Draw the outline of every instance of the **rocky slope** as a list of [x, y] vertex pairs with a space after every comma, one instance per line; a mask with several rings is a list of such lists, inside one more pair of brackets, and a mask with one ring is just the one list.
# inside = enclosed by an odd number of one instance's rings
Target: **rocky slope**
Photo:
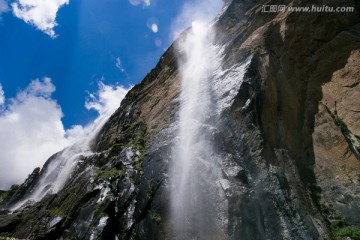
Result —
[[[236, 92], [230, 106], [223, 110], [214, 135], [214, 145], [222, 160], [219, 164], [223, 173], [219, 193], [223, 198], [220, 208], [224, 218], [217, 221], [218, 230], [206, 239], [340, 239], [347, 237], [360, 240], [360, 127], [359, 123], [360, 117], [360, 24], [359, 1], [317, 1], [316, 5], [354, 6], [354, 13], [301, 13], [291, 12], [265, 13], [261, 11], [264, 2], [252, 0], [229, 0], [227, 8], [217, 20], [215, 25], [217, 32], [216, 43], [224, 47], [223, 63], [224, 81], [232, 76]], [[0, 236], [37, 239], [205, 239], [193, 229], [180, 233], [174, 232], [169, 213], [169, 195], [172, 190], [168, 180], [168, 168], [171, 161], [171, 148], [174, 143], [179, 106], [180, 76], [176, 60], [178, 53], [175, 43], [162, 57], [155, 69], [150, 72], [143, 81], [132, 89], [92, 143], [94, 155], [82, 157], [65, 187], [58, 194], [48, 194], [41, 202], [29, 203], [11, 214], [7, 209], [30, 193], [47, 167], [48, 162], [41, 171], [36, 169], [22, 185], [2, 194], [0, 225]], [[311, 6], [308, 0], [272, 0], [265, 3], [270, 5]], [[240, 78], [233, 71], [245, 61], [249, 62], [244, 76]], [[223, 94], [224, 99], [230, 95], [230, 91]]]

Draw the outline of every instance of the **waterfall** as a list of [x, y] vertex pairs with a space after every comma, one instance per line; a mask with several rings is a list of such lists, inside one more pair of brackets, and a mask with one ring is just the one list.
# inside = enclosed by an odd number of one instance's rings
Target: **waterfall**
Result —
[[14, 211], [24, 206], [41, 200], [48, 194], [55, 194], [61, 190], [72, 176], [72, 174], [79, 162], [83, 161], [84, 157], [89, 157], [94, 153], [91, 151], [90, 144], [113, 112], [113, 110], [109, 110], [101, 115], [91, 124], [82, 129], [82, 132], [74, 144], [66, 148], [62, 151], [58, 153], [45, 164], [38, 181], [32, 190], [26, 193], [25, 197], [15, 204], [10, 206], [9, 210]]
[[214, 118], [216, 113], [212, 93], [212, 80], [219, 69], [221, 60], [219, 56], [220, 48], [212, 44], [214, 38], [212, 27], [200, 22], [193, 22], [192, 28], [178, 45], [180, 54], [179, 67], [181, 75], [181, 88], [178, 132], [173, 152], [173, 162], [170, 172], [173, 188], [171, 196], [171, 211], [174, 228], [174, 235], [185, 234], [187, 239], [212, 239], [218, 232], [215, 219], [218, 211], [214, 205], [217, 191], [217, 182], [221, 173], [216, 155], [213, 149]]

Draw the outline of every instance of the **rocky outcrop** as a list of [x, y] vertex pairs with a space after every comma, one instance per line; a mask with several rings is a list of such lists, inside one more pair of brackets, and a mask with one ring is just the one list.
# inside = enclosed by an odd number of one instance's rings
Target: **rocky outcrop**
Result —
[[[213, 136], [214, 147], [220, 158], [221, 178], [217, 183], [222, 201], [215, 203], [223, 217], [216, 220], [217, 229], [213, 229], [214, 235], [205, 239], [341, 239], [345, 237], [359, 239], [360, 220], [359, 131], [360, 106], [358, 102], [360, 74], [360, 20], [358, 1], [342, 1], [341, 6], [353, 6], [354, 13], [299, 13], [293, 12], [263, 13], [261, 1], [243, 0], [227, 1], [227, 8], [214, 24], [217, 31], [215, 43], [224, 46], [222, 67], [224, 79], [218, 84], [223, 92], [220, 98], [227, 98], [230, 94], [223, 85], [232, 75], [234, 97], [228, 107], [222, 111]], [[0, 212], [0, 235], [37, 239], [203, 239], [194, 231], [174, 233], [169, 213], [169, 196], [172, 191], [168, 176], [178, 116], [180, 87], [180, 74], [176, 62], [177, 50], [175, 42], [163, 56], [156, 67], [147, 75], [143, 81], [132, 89], [92, 143], [94, 154], [81, 159], [63, 190], [56, 194], [49, 194], [39, 203], [30, 203], [16, 212]], [[6, 199], [1, 204], [10, 206], [13, 200], [26, 195], [37, 181], [35, 176], [10, 195], [18, 197]], [[275, 1], [265, 2], [271, 5], [312, 6], [308, 1], [296, 0]], [[237, 68], [246, 61], [248, 64], [243, 78], [235, 74]], [[340, 6], [337, 1], [317, 1], [318, 5]]]

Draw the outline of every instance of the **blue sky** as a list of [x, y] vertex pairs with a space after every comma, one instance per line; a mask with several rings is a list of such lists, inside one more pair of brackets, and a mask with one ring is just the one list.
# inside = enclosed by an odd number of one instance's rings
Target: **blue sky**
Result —
[[176, 36], [184, 29], [190, 26], [192, 21], [200, 19], [211, 20], [222, 8], [222, 0], [47, 0], [0, 0], [0, 189], [9, 187], [12, 183], [21, 183], [34, 168], [42, 165], [50, 155], [71, 144], [83, 134], [85, 129], [101, 116], [111, 114], [119, 105], [130, 86], [140, 82], [155, 65]]
[[[124, 0], [77, 0], [70, 2], [59, 9], [56, 20], [59, 25], [53, 29], [58, 36], [54, 39], [14, 16], [10, 11], [2, 15], [2, 22], [0, 28], [0, 45], [1, 49], [0, 62], [0, 80], [7, 97], [13, 97], [19, 89], [25, 88], [32, 79], [47, 76], [51, 78], [57, 89], [53, 96], [61, 106], [64, 113], [63, 121], [66, 128], [74, 124], [85, 124], [93, 117], [91, 112], [84, 110], [84, 100], [87, 95], [86, 91], [94, 91], [97, 86], [96, 82], [102, 79], [105, 84], [119, 83], [125, 86], [137, 83], [153, 68], [161, 55], [171, 42], [170, 35], [171, 24], [181, 8], [183, 1], [176, 0], [174, 1], [158, 0], [147, 6], [143, 3], [135, 6]], [[147, 25], [148, 20], [155, 19], [158, 23], [158, 32], [154, 33]], [[122, 71], [116, 67], [116, 58], [120, 59]], [[158, 46], [154, 42], [159, 41]]]

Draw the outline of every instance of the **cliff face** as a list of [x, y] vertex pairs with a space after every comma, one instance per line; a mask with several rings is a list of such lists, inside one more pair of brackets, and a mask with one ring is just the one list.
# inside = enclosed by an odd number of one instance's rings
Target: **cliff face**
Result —
[[[360, 217], [360, 101], [360, 26], [359, 1], [319, 1], [316, 5], [345, 6], [354, 6], [354, 13], [263, 13], [261, 1], [233, 0], [215, 23], [216, 33], [215, 44], [223, 46], [222, 80], [217, 83], [220, 93], [219, 102], [233, 97], [228, 106], [222, 110], [213, 135], [214, 148], [221, 158], [219, 164], [222, 174], [220, 181], [212, 183], [218, 186], [220, 202], [217, 206], [221, 218], [216, 219], [216, 228], [208, 235], [196, 231], [196, 225], [181, 232], [174, 231], [170, 214], [170, 195], [173, 190], [168, 178], [178, 118], [180, 87], [180, 75], [176, 58], [179, 54], [175, 44], [163, 55], [155, 69], [150, 72], [143, 81], [132, 89], [92, 143], [94, 154], [81, 158], [64, 188], [56, 194], [49, 194], [37, 203], [25, 203], [26, 207], [11, 213], [5, 210], [0, 213], [0, 235], [34, 239], [196, 239], [339, 239], [348, 236], [359, 240]], [[39, 174], [36, 170], [19, 189], [2, 195], [4, 199], [1, 204], [8, 208], [31, 192], [47, 168], [48, 162]], [[307, 1], [274, 1], [265, 3], [270, 5], [311, 6]], [[236, 71], [242, 66], [247, 67], [241, 76]]]

